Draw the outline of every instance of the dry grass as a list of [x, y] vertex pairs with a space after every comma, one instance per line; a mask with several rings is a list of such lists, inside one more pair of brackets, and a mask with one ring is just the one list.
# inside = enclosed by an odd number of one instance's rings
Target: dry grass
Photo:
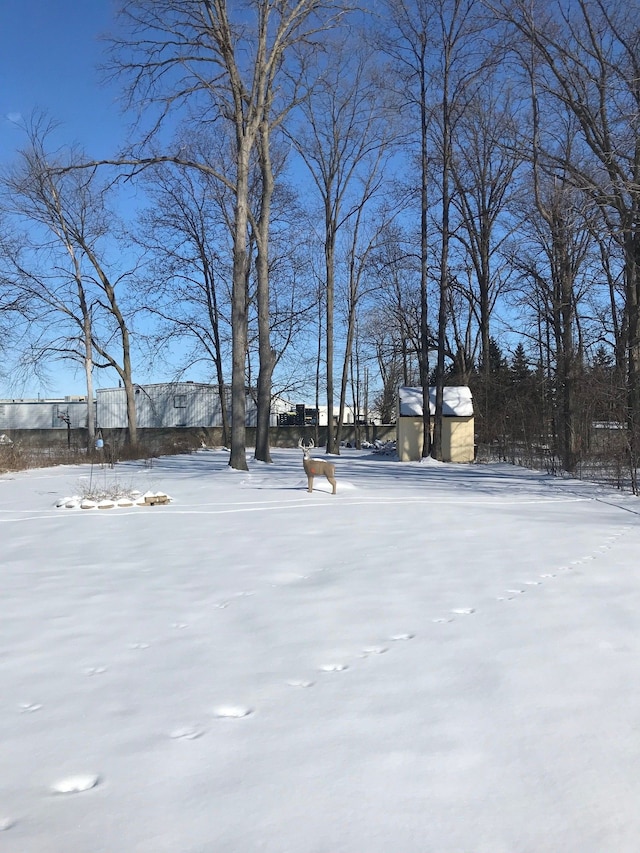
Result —
[[[101, 451], [88, 452], [85, 448], [70, 448], [56, 446], [39, 448], [15, 443], [8, 445], [0, 445], [0, 474], [44, 467], [52, 467], [60, 465], [84, 464], [90, 462], [103, 465], [107, 459]], [[193, 452], [201, 446], [201, 442], [187, 439], [181, 440], [167, 439], [161, 442], [155, 441], [152, 447], [141, 443], [134, 447], [127, 445], [112, 445], [114, 464], [120, 461], [141, 460], [150, 466], [154, 458]]]

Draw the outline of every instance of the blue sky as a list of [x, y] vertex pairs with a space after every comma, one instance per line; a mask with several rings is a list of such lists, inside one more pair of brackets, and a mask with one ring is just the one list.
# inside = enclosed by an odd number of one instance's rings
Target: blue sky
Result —
[[[11, 163], [18, 149], [25, 144], [25, 137], [19, 126], [36, 111], [44, 111], [60, 125], [57, 137], [60, 144], [78, 143], [92, 157], [113, 156], [124, 139], [127, 126], [117, 101], [119, 89], [114, 85], [108, 86], [101, 82], [99, 66], [103, 60], [105, 45], [99, 38], [114, 27], [116, 3], [106, 0], [2, 0], [0, 15], [0, 168]], [[35, 379], [26, 386], [10, 390], [0, 386], [0, 396], [46, 396], [55, 397], [86, 392], [82, 372], [53, 363], [50, 373], [50, 383], [43, 389]], [[116, 385], [115, 376], [97, 373], [96, 381], [108, 386]]]
[[98, 67], [103, 57], [104, 46], [99, 37], [113, 27], [115, 6], [110, 0], [90, 0], [82, 3], [77, 0], [2, 0], [0, 19], [0, 160], [3, 164], [11, 160], [15, 151], [24, 141], [16, 124], [36, 110], [44, 110], [61, 123], [61, 137], [67, 142], [77, 142], [97, 157], [114, 151], [123, 137], [124, 124], [117, 101], [118, 89], [101, 84]]

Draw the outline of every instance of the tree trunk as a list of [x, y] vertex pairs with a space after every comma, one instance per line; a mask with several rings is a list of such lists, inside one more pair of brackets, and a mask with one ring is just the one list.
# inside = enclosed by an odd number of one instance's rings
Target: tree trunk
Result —
[[335, 235], [330, 213], [327, 208], [325, 256], [326, 266], [326, 373], [327, 395], [327, 439], [326, 452], [331, 454], [340, 453], [337, 444], [333, 421], [334, 389], [333, 363], [334, 357], [334, 305], [335, 283]]
[[[340, 447], [346, 402], [346, 397], [348, 382], [349, 368], [353, 346], [356, 310], [355, 298], [352, 293], [350, 301], [346, 343], [341, 378], [339, 410], [339, 415], [336, 430], [336, 442], [338, 447]], [[357, 420], [357, 411], [354, 415], [354, 420]]]
[[269, 433], [271, 405], [272, 376], [276, 361], [276, 354], [271, 345], [270, 320], [269, 256], [268, 252], [271, 204], [274, 188], [274, 179], [270, 155], [270, 137], [268, 124], [263, 122], [260, 129], [260, 140], [259, 153], [262, 181], [262, 189], [260, 213], [256, 234], [258, 248], [256, 264], [257, 274], [258, 328], [259, 340], [259, 367], [257, 397], [257, 417], [255, 458], [260, 461], [271, 463]]
[[84, 362], [85, 378], [87, 393], [87, 448], [89, 452], [94, 448], [96, 427], [95, 422], [95, 410], [93, 402], [94, 393], [93, 386], [93, 376], [92, 378], [93, 365], [91, 345], [91, 336], [89, 332], [88, 339], [85, 334], [85, 357]]
[[[423, 431], [422, 458], [428, 458], [431, 454], [431, 425], [430, 402], [428, 318], [428, 231], [428, 131], [425, 57], [423, 49], [420, 58], [420, 114], [421, 136], [421, 225], [420, 274], [420, 343], [419, 366], [423, 405]], [[405, 386], [407, 382], [405, 365]], [[403, 336], [403, 349], [406, 342]]]
[[235, 206], [232, 287], [232, 411], [230, 467], [239, 470], [248, 470], [246, 455], [246, 398], [245, 365], [248, 333], [247, 324], [247, 284], [248, 250], [247, 244], [248, 206], [249, 144], [238, 143], [236, 201]]

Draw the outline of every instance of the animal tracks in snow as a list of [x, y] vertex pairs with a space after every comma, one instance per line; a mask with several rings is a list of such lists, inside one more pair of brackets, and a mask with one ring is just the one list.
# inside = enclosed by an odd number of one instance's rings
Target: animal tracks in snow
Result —
[[52, 793], [61, 794], [68, 794], [84, 792], [96, 787], [100, 781], [100, 777], [96, 774], [79, 774], [60, 779], [51, 785], [51, 789]]
[[319, 668], [321, 672], [329, 673], [340, 672], [347, 670], [349, 668], [348, 664], [342, 663], [329, 663], [320, 666]]
[[499, 596], [497, 598], [498, 601], [513, 600], [516, 596], [521, 595], [525, 593], [525, 589], [508, 589], [505, 595]]
[[238, 719], [250, 716], [254, 712], [252, 708], [245, 706], [226, 705], [220, 706], [214, 709], [214, 716], [219, 719]]
[[[533, 587], [542, 585], [543, 581], [557, 578], [559, 573], [568, 573], [577, 567], [593, 561], [597, 558], [597, 554], [588, 554], [559, 566], [555, 570], [542, 573], [538, 576], [541, 580], [532, 580], [520, 581], [525, 588], [515, 587], [507, 589], [503, 594], [496, 596], [495, 600], [501, 602], [512, 601], [523, 595], [527, 591], [526, 587]], [[467, 608], [454, 608], [450, 612], [454, 616], [475, 614], [475, 608]], [[599, 546], [598, 551], [608, 550], [613, 542], [624, 531], [619, 531], [616, 536], [610, 536], [604, 545]], [[435, 623], [448, 623], [454, 621], [452, 616], [431, 619]]]
[[184, 727], [180, 727], [173, 730], [168, 734], [171, 739], [189, 740], [194, 740], [199, 738], [206, 732], [202, 728], [185, 726]]
[[19, 709], [21, 713], [33, 713], [41, 709], [43, 705], [36, 703], [20, 703]]
[[[416, 634], [406, 631], [398, 631], [371, 643], [354, 648], [350, 656], [327, 661], [315, 667], [316, 679], [310, 670], [311, 677], [292, 677], [283, 682], [287, 687], [308, 690], [312, 688], [320, 689], [324, 679], [318, 672], [327, 677], [345, 672], [345, 682], [340, 679], [334, 683], [349, 684], [349, 669], [358, 669], [360, 660], [378, 657], [389, 653], [389, 659], [393, 658], [399, 644], [415, 639]], [[498, 601], [514, 601], [529, 591], [531, 596], [535, 588], [595, 559], [611, 546], [617, 537], [612, 537], [594, 554], [584, 555], [528, 580], [518, 580], [501, 595], [496, 597]], [[250, 597], [262, 595], [271, 588], [307, 581], [311, 577], [293, 571], [277, 574], [269, 580], [276, 582], [258, 588], [226, 592], [227, 598], [222, 598], [210, 605], [214, 611], [239, 606]], [[101, 782], [97, 774], [80, 774], [61, 779], [51, 785], [50, 790], [56, 794], [77, 793], [90, 790]], [[222, 730], [209, 722], [209, 725], [187, 724], [165, 728], [164, 737], [177, 741], [193, 741]], [[208, 719], [238, 721], [252, 716], [257, 712], [253, 706], [238, 704], [222, 704], [208, 709]], [[430, 621], [435, 624], [445, 625], [478, 613], [476, 606], [454, 606], [440, 616], [434, 615]], [[167, 621], [166, 628], [172, 631], [183, 631], [191, 627], [188, 621]], [[95, 676], [107, 672], [107, 666], [95, 665], [82, 670], [86, 676]], [[20, 713], [32, 713], [42, 708], [38, 703], [24, 703], [19, 706]], [[146, 650], [150, 643], [140, 641], [127, 644], [130, 650]], [[0, 831], [13, 825], [12, 821], [0, 821]], [[375, 663], [361, 664], [368, 667], [367, 672], [372, 674]], [[313, 703], [315, 691], [311, 690], [309, 698]]]
[[363, 649], [361, 655], [362, 657], [366, 657], [370, 655], [378, 655], [386, 653], [388, 651], [388, 647], [384, 646], [368, 646]]

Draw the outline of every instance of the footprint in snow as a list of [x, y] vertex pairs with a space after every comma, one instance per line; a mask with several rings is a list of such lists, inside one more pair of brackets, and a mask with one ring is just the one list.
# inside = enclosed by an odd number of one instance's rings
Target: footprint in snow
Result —
[[51, 792], [58, 794], [64, 794], [85, 792], [97, 786], [100, 781], [100, 777], [96, 774], [79, 774], [60, 779], [51, 786]]
[[253, 713], [253, 709], [245, 706], [220, 706], [214, 709], [214, 716], [220, 719], [238, 719], [246, 717]]
[[453, 613], [459, 615], [470, 615], [476, 612], [474, 608], [457, 608], [450, 611]]
[[175, 729], [168, 734], [171, 739], [192, 740], [196, 739], [204, 735], [204, 730], [196, 727], [190, 727], [187, 726], [181, 727]]
[[454, 621], [453, 618], [441, 617], [431, 620], [435, 623], [443, 624], [444, 623], [450, 623]]
[[367, 646], [362, 651], [362, 656], [366, 657], [370, 655], [378, 655], [386, 653], [388, 651], [388, 647], [382, 646]]
[[10, 829], [15, 825], [16, 821], [10, 818], [0, 818], [0, 832], [6, 831]]
[[85, 675], [92, 676], [102, 674], [107, 671], [107, 666], [98, 666], [96, 667], [89, 667], [84, 670]]
[[298, 680], [292, 679], [287, 681], [287, 684], [292, 687], [303, 688], [309, 688], [314, 686], [315, 682], [306, 680]]
[[339, 672], [344, 671], [348, 669], [348, 665], [340, 663], [330, 663], [321, 666], [319, 671], [330, 673], [335, 672]]
[[20, 703], [19, 709], [21, 713], [32, 713], [37, 711], [41, 709], [43, 705], [36, 703]]
[[540, 575], [541, 578], [554, 578], [557, 576], [553, 573], [545, 573]]
[[525, 585], [532, 586], [540, 585], [542, 583], [539, 581], [525, 581]]
[[175, 623], [171, 623], [171, 627], [178, 630], [185, 629], [188, 627], [188, 623], [178, 622], [173, 622]]
[[129, 644], [129, 649], [134, 650], [143, 650], [149, 648], [149, 644], [148, 643], [140, 642], [136, 642], [138, 643], [133, 643]]
[[407, 641], [413, 639], [415, 635], [410, 633], [400, 633], [391, 636], [390, 639], [393, 641]]
[[[505, 596], [498, 596], [496, 600], [499, 601], [510, 601], [514, 599], [517, 595], [521, 595], [527, 592], [523, 589], [508, 589]], [[524, 582], [530, 585], [539, 585], [539, 582]]]

